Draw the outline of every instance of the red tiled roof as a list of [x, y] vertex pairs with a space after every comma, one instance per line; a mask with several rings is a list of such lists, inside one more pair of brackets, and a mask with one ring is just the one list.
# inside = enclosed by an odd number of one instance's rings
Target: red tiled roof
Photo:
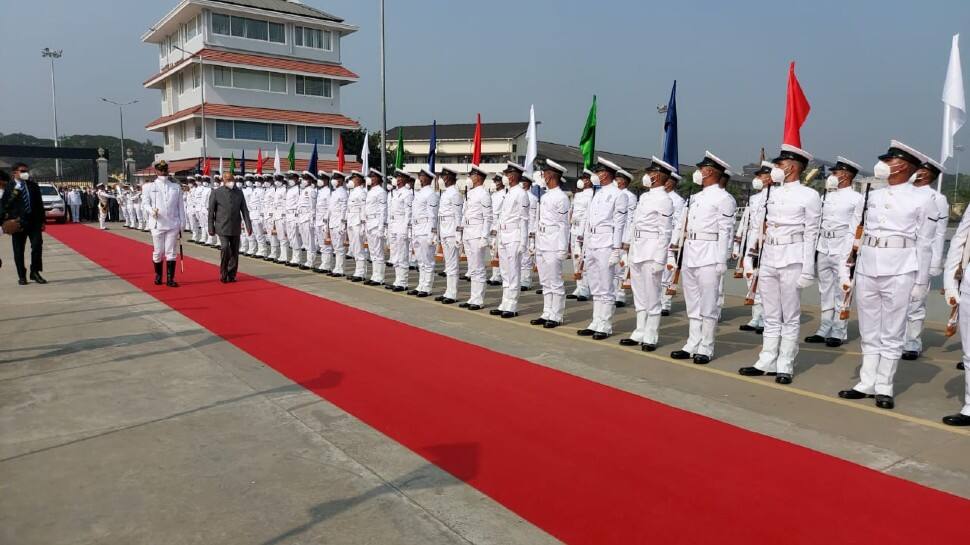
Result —
[[[289, 59], [208, 49], [203, 49], [199, 53], [207, 61], [229, 64], [252, 66], [271, 69], [302, 72], [324, 76], [352, 79], [360, 79], [357, 74], [340, 65], [303, 60]], [[146, 80], [143, 85], [176, 71], [184, 61], [180, 61]]]
[[[194, 172], [199, 162], [199, 158], [193, 158], [169, 162], [169, 173], [175, 175], [187, 175]], [[318, 169], [326, 171], [337, 170], [337, 160], [318, 159]], [[273, 173], [273, 155], [263, 158], [263, 173]], [[297, 159], [295, 163], [295, 170], [300, 171], [306, 170], [309, 164], [309, 159]], [[361, 164], [354, 161], [347, 161], [344, 168], [348, 171], [360, 169]], [[157, 174], [153, 167], [149, 167], [136, 172], [141, 176]], [[247, 171], [255, 172], [256, 159], [247, 159]], [[218, 158], [212, 158], [212, 167], [214, 171], [218, 168]], [[285, 171], [288, 164], [284, 157], [282, 160]], [[229, 159], [224, 157], [224, 166], [228, 167]], [[240, 160], [237, 159], [237, 166]]]
[[[212, 104], [206, 103], [206, 117], [224, 118], [291, 123], [310, 125], [331, 126], [356, 129], [360, 125], [355, 121], [340, 114], [307, 112], [250, 107], [221, 104]], [[202, 106], [198, 105], [180, 111], [168, 116], [161, 117], [151, 122], [145, 127], [148, 131], [158, 126], [201, 114]]]

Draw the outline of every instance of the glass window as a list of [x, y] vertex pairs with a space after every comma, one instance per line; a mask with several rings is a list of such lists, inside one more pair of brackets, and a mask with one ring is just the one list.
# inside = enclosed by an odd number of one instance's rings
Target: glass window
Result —
[[197, 140], [202, 139], [202, 127], [201, 120], [196, 120], [194, 126], [194, 138]]
[[231, 30], [230, 35], [238, 37], [245, 37], [245, 18], [241, 17], [231, 16]]
[[267, 141], [268, 139], [268, 124], [240, 121], [234, 121], [234, 134], [236, 139]]
[[256, 90], [269, 91], [269, 72], [241, 69], [232, 69], [232, 86], [238, 88]]
[[252, 19], [245, 19], [245, 37], [259, 40], [268, 41], [268, 22]]
[[226, 35], [230, 35], [230, 17], [222, 14], [212, 13], [212, 30], [214, 34]]
[[191, 67], [192, 79], [192, 88], [195, 89], [200, 87], [201, 83], [201, 76], [200, 78], [201, 70], [196, 66]]
[[216, 138], [232, 139], [234, 138], [233, 131], [233, 122], [225, 120], [216, 120]]
[[285, 43], [285, 25], [280, 23], [269, 23], [269, 41], [279, 43]]
[[331, 32], [318, 29], [296, 26], [295, 29], [295, 44], [304, 47], [331, 50]]
[[184, 71], [178, 73], [177, 80], [177, 89], [179, 94], [183, 94], [185, 89], [184, 82]]
[[286, 126], [278, 124], [273, 124], [271, 127], [271, 140], [274, 142], [285, 142], [288, 140]]
[[332, 128], [326, 127], [315, 127], [297, 126], [297, 139], [298, 143], [310, 144], [317, 143], [321, 145], [333, 146], [333, 132]]
[[186, 41], [193, 39], [194, 37], [198, 35], [198, 17], [194, 18], [186, 24], [185, 31]]
[[218, 66], [214, 66], [214, 85], [224, 87], [232, 87], [232, 69], [230, 68]]
[[287, 93], [287, 76], [284, 74], [270, 73], [270, 90], [274, 92]]
[[181, 123], [177, 125], [177, 133], [179, 142], [186, 142], [186, 136], [185, 123]]
[[166, 128], [164, 132], [165, 136], [165, 144], [166, 146], [171, 145], [171, 128], [169, 127], [170, 128]]
[[332, 89], [332, 82], [330, 79], [310, 77], [300, 76], [296, 76], [296, 94], [325, 97], [331, 97]]

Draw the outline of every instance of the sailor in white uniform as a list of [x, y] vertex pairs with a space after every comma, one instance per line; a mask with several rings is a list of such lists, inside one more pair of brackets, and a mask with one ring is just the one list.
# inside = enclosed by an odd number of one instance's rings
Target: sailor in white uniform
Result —
[[543, 311], [540, 317], [529, 321], [533, 325], [539, 325], [550, 329], [562, 325], [565, 306], [565, 287], [563, 277], [563, 263], [569, 254], [570, 232], [569, 216], [570, 210], [569, 199], [561, 189], [562, 177], [566, 173], [566, 168], [548, 158], [542, 167], [540, 187], [547, 189], [539, 202], [540, 209], [537, 214], [536, 239], [536, 260], [543, 298]]
[[[570, 222], [571, 242], [571, 256], [574, 272], [578, 269], [582, 259], [582, 230], [589, 203], [594, 193], [592, 178], [595, 176], [592, 171], [585, 168], [576, 182], [577, 186], [572, 198]], [[589, 290], [587, 281], [580, 276], [576, 281], [574, 291], [568, 295], [566, 299], [574, 299], [581, 303], [589, 300]]]
[[[671, 199], [674, 211], [673, 220], [673, 225], [676, 231], [677, 226], [681, 225], [682, 215], [684, 211], [686, 201], [676, 190], [682, 178], [679, 172], [679, 165], [671, 165], [678, 168], [666, 182], [665, 188]], [[672, 302], [672, 296], [668, 291], [673, 280], [674, 272], [668, 266], [662, 274], [661, 311], [661, 316], [669, 316]], [[672, 231], [672, 238], [674, 234]]]
[[[775, 165], [771, 162], [763, 161], [760, 167], [754, 174], [751, 187], [757, 192], [750, 197], [746, 211], [747, 217], [745, 228], [746, 233], [741, 235], [744, 240], [744, 244], [739, 246], [736, 258], [741, 260], [742, 275], [749, 293], [755, 278], [754, 274], [756, 255], [759, 250], [764, 230], [764, 204], [768, 189], [773, 185], [770, 174]], [[739, 326], [739, 330], [755, 332], [760, 335], [764, 330], [764, 314], [760, 291], [754, 291], [751, 318], [747, 323]]]
[[942, 417], [943, 423], [952, 426], [970, 426], [970, 365], [970, 274], [968, 270], [970, 264], [970, 209], [967, 209], [951, 241], [945, 262], [943, 281], [946, 301], [957, 311], [959, 331], [963, 352], [961, 364], [964, 371], [964, 400], [962, 408], [958, 413]]
[[539, 209], [539, 200], [533, 188], [534, 181], [533, 177], [540, 177], [541, 173], [529, 174], [531, 173], [523, 173], [520, 183], [522, 190], [525, 191], [529, 199], [528, 228], [528, 240], [526, 248], [523, 252], [522, 261], [520, 272], [520, 281], [521, 291], [528, 291], [532, 286], [533, 269], [535, 268], [536, 250], [536, 233]]
[[[621, 192], [619, 204], [626, 207], [626, 215], [628, 223], [627, 229], [629, 229], [629, 225], [633, 218], [633, 212], [637, 206], [638, 200], [637, 196], [629, 189], [629, 184], [633, 181], [632, 174], [622, 169], [617, 172], [616, 181], [617, 187]], [[621, 260], [616, 269], [615, 305], [618, 309], [626, 306], [626, 290], [624, 286], [629, 285], [630, 270], [627, 250], [625, 248], [621, 253]]]
[[398, 168], [395, 173], [396, 181], [396, 188], [392, 193], [388, 208], [388, 234], [390, 254], [390, 259], [394, 269], [394, 282], [384, 286], [396, 292], [407, 291], [409, 270], [409, 262], [413, 192], [407, 187], [412, 175]]
[[383, 186], [384, 177], [380, 170], [371, 168], [368, 172], [368, 186], [364, 210], [365, 226], [369, 258], [371, 262], [371, 277], [364, 281], [365, 285], [375, 286], [384, 284], [385, 268], [385, 240], [388, 218], [387, 193]]
[[445, 166], [441, 171], [441, 175], [445, 188], [440, 197], [438, 209], [438, 225], [440, 242], [442, 249], [446, 287], [444, 294], [434, 298], [444, 304], [453, 304], [457, 302], [461, 239], [459, 228], [461, 223], [464, 200], [456, 185], [457, 177], [457, 172]]
[[[504, 199], [508, 192], [505, 186], [505, 181], [502, 174], [495, 174], [492, 179], [493, 183], [493, 189], [490, 195], [491, 201], [491, 209], [493, 213], [492, 224], [493, 228], [498, 223], [498, 219]], [[486, 284], [496, 286], [502, 286], [502, 276], [498, 251], [498, 245], [497, 236], [493, 234], [490, 237], [490, 249], [491, 275]]]
[[509, 162], [504, 172], [508, 180], [508, 191], [502, 201], [497, 220], [493, 225], [493, 235], [497, 237], [498, 252], [501, 269], [503, 296], [498, 308], [490, 310], [490, 314], [500, 316], [507, 319], [518, 316], [518, 303], [521, 286], [520, 278], [523, 253], [527, 250], [530, 200], [520, 183], [524, 168], [520, 165]]
[[353, 282], [362, 282], [367, 275], [367, 252], [365, 246], [366, 236], [364, 210], [368, 193], [364, 185], [364, 173], [358, 172], [352, 172], [347, 182], [348, 186], [347, 221], [348, 253], [355, 260], [354, 273], [347, 278]]
[[166, 285], [170, 287], [178, 287], [175, 277], [178, 242], [184, 220], [184, 211], [181, 187], [168, 177], [168, 164], [164, 161], [160, 161], [153, 165], [159, 176], [152, 182], [145, 184], [144, 197], [141, 203], [148, 218], [148, 227], [151, 231], [153, 243], [153, 253], [152, 258], [155, 274], [154, 285], [162, 285], [163, 263], [166, 275]]
[[471, 288], [468, 300], [459, 304], [460, 307], [479, 311], [484, 305], [483, 299], [486, 283], [486, 268], [488, 257], [489, 239], [493, 221], [492, 200], [488, 191], [483, 185], [488, 174], [482, 167], [473, 165], [469, 173], [472, 185], [464, 205], [459, 229], [467, 260], [467, 273], [470, 278]]
[[347, 212], [348, 194], [344, 185], [346, 176], [342, 172], [335, 170], [331, 174], [332, 191], [329, 201], [329, 230], [331, 243], [334, 254], [334, 266], [328, 276], [333, 277], [344, 277], [345, 258], [347, 250]]

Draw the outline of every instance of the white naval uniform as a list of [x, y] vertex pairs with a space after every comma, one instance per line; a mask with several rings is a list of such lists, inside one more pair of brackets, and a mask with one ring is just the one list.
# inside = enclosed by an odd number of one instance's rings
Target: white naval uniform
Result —
[[471, 292], [467, 303], [471, 305], [484, 306], [483, 300], [486, 278], [486, 269], [488, 254], [489, 238], [493, 220], [492, 201], [487, 189], [482, 185], [468, 190], [467, 199], [462, 210], [461, 227], [461, 239], [464, 245], [467, 262], [467, 272], [471, 282]]
[[[593, 188], [588, 188], [574, 194], [572, 199], [570, 225], [571, 241], [571, 255], [574, 272], [575, 273], [582, 256], [582, 244], [580, 240], [588, 206], [594, 192]], [[589, 291], [588, 284], [585, 278], [578, 278], [572, 295], [587, 298], [589, 297]]]
[[[615, 288], [615, 303], [626, 304], [626, 294], [623, 285], [630, 271], [628, 256], [626, 251], [622, 249], [620, 264], [616, 267]], [[625, 231], [629, 229], [633, 218], [633, 213], [638, 203], [638, 197], [627, 188], [621, 191], [620, 199], [625, 197], [627, 225]]]
[[[137, 224], [137, 229], [142, 230], [147, 230], [147, 217], [144, 210], [141, 207], [142, 195], [142, 191], [132, 191], [129, 195], [129, 201], [131, 208], [131, 212], [133, 212], [136, 218]], [[183, 219], [184, 217], [184, 209], [183, 211]]]
[[[937, 276], [942, 272], [943, 249], [949, 216], [949, 205], [945, 196], [932, 188], [933, 183], [916, 188], [917, 190], [929, 194], [936, 206], [936, 217], [931, 219], [934, 224], [932, 239], [932, 252], [929, 264], [929, 274], [930, 278]], [[917, 300], [911, 300], [909, 305], [905, 337], [904, 351], [922, 352], [922, 342], [921, 335], [926, 314], [926, 299], [929, 291]]]
[[298, 213], [301, 189], [297, 183], [291, 186], [288, 185], [285, 192], [285, 224], [286, 236], [290, 251], [290, 256], [289, 263], [294, 264], [301, 264], [301, 251], [303, 247], [302, 240], [300, 234], [300, 227]]
[[461, 223], [464, 200], [456, 185], [453, 184], [442, 192], [439, 203], [438, 212], [438, 225], [444, 260], [444, 271], [446, 275], [446, 289], [443, 296], [448, 299], [457, 300], [461, 241], [461, 233], [457, 230]]
[[264, 197], [268, 191], [257, 182], [251, 192], [252, 203], [247, 202], [247, 207], [250, 213], [253, 234], [250, 237], [250, 249], [255, 252], [254, 255], [261, 258], [267, 256], [267, 247], [263, 221]]
[[153, 242], [153, 253], [152, 258], [154, 263], [160, 263], [166, 261], [174, 262], [177, 257], [177, 244], [184, 221], [184, 212], [181, 187], [167, 177], [160, 177], [152, 182], [145, 184], [142, 205], [148, 218], [147, 226], [151, 231]]
[[508, 189], [502, 201], [497, 221], [492, 225], [497, 235], [497, 241], [503, 291], [503, 298], [497, 310], [516, 313], [521, 286], [520, 280], [522, 255], [528, 240], [528, 231], [530, 200], [527, 192], [517, 183]]
[[324, 186], [316, 188], [316, 193], [314, 225], [315, 231], [314, 236], [317, 248], [320, 250], [320, 263], [316, 270], [328, 272], [332, 271], [333, 249], [329, 240], [330, 236], [329, 225], [329, 203], [332, 190], [328, 180]]
[[102, 189], [97, 192], [97, 196], [99, 201], [98, 209], [99, 225], [100, 229], [105, 230], [107, 229], [106, 220], [107, 222], [110, 203], [110, 193], [107, 191]]
[[316, 243], [314, 235], [314, 217], [316, 206], [317, 187], [308, 183], [300, 189], [297, 210], [297, 219], [300, 237], [302, 242], [302, 247], [306, 255], [303, 266], [307, 268], [313, 267], [316, 259]]
[[433, 188], [433, 184], [428, 184], [415, 192], [414, 199], [412, 203], [412, 241], [411, 241], [419, 272], [419, 278], [416, 288], [419, 293], [430, 293], [433, 288], [435, 260], [434, 256], [438, 233], [437, 224], [439, 197]]
[[263, 229], [268, 243], [268, 249], [266, 257], [270, 260], [276, 260], [279, 256], [280, 247], [278, 238], [275, 233], [276, 210], [275, 203], [276, 187], [271, 181], [270, 186], [265, 188], [263, 193], [262, 206]]
[[569, 199], [560, 187], [545, 191], [540, 201], [539, 206], [536, 240], [536, 259], [539, 279], [543, 292], [543, 311], [540, 318], [562, 324], [565, 306], [565, 286], [563, 278], [563, 263], [570, 253], [570, 224], [569, 220], [570, 206]]
[[366, 200], [364, 210], [366, 234], [372, 273], [370, 280], [380, 284], [384, 284], [385, 269], [386, 265], [385, 256], [385, 234], [387, 226], [387, 194], [382, 185], [378, 183], [371, 186], [367, 191]]
[[[689, 336], [682, 350], [694, 355], [702, 355], [712, 358], [714, 353], [714, 341], [719, 310], [717, 303], [721, 278], [726, 268], [726, 259], [732, 244], [731, 234], [734, 223], [736, 203], [731, 194], [713, 183], [691, 196], [689, 207], [685, 207], [681, 215], [682, 221], [688, 221], [687, 240], [683, 241], [683, 255], [681, 272], [683, 289], [689, 325]], [[671, 244], [681, 244], [682, 224], [674, 230]]]
[[[960, 223], [951, 241], [945, 262], [943, 282], [945, 292], [958, 292], [958, 323], [963, 353], [962, 360], [965, 369], [964, 374], [965, 383], [964, 402], [960, 414], [970, 416], [970, 272], [968, 268], [969, 264], [963, 261], [970, 234], [970, 215], [965, 211]], [[962, 272], [962, 278], [958, 285], [955, 277], [959, 268]]]
[[347, 220], [348, 254], [354, 258], [355, 262], [353, 277], [365, 278], [367, 274], [367, 254], [365, 248], [366, 233], [365, 228], [364, 208], [367, 198], [367, 191], [363, 186], [363, 182], [355, 181], [355, 187], [348, 191]]
[[198, 218], [197, 209], [198, 195], [200, 190], [200, 186], [194, 185], [190, 189], [186, 198], [186, 211], [190, 228], [192, 232], [192, 236], [191, 240], [195, 242], [199, 242], [202, 236], [202, 232], [201, 225]]
[[530, 202], [528, 217], [529, 221], [528, 232], [528, 240], [527, 247], [523, 250], [522, 262], [520, 270], [520, 284], [522, 288], [531, 289], [532, 285], [532, 277], [536, 259], [536, 238], [539, 210], [539, 199], [530, 189], [527, 193]]
[[855, 234], [862, 217], [864, 196], [850, 186], [827, 192], [823, 200], [821, 225], [816, 248], [817, 254], [817, 273], [820, 297], [820, 306], [821, 314], [819, 327], [815, 334], [826, 338], [847, 339], [847, 321], [839, 319], [839, 310], [844, 297], [841, 287], [841, 280], [845, 274], [844, 269], [851, 251]]
[[388, 231], [390, 254], [390, 260], [393, 265], [395, 274], [393, 286], [406, 288], [408, 284], [410, 239], [413, 193], [406, 185], [402, 188], [397, 188], [392, 191], [390, 202], [388, 206]]
[[[667, 290], [670, 286], [672, 282], [674, 273], [672, 269], [665, 268], [662, 274], [661, 309], [667, 311], [671, 310], [672, 296], [667, 293]], [[668, 195], [671, 199], [673, 207], [673, 226], [676, 227], [682, 224], [682, 215], [685, 208], [685, 199], [679, 195], [676, 191], [669, 191]], [[677, 237], [681, 233], [677, 231]]]
[[599, 333], [612, 334], [612, 322], [615, 309], [615, 276], [620, 257], [627, 218], [625, 197], [614, 182], [601, 187], [593, 196], [588, 207], [583, 229], [584, 269], [583, 275], [587, 280], [593, 302], [593, 313], [591, 322], [586, 329]]
[[937, 216], [936, 206], [928, 194], [918, 190], [910, 182], [871, 191], [867, 206], [865, 229], [857, 260], [855, 279], [855, 298], [863, 357], [859, 383], [852, 389], [867, 394], [893, 396], [893, 380], [903, 347], [908, 305], [914, 285], [927, 285], [934, 223], [931, 219]]
[[763, 346], [755, 367], [767, 373], [793, 374], [795, 358], [798, 352], [800, 325], [800, 305], [801, 289], [798, 285], [800, 278], [814, 278], [814, 256], [821, 213], [821, 200], [817, 192], [796, 180], [772, 187], [766, 203], [767, 228], [759, 268], [758, 289], [764, 309]]
[[[243, 225], [241, 231], [239, 253], [243, 255], [249, 255], [255, 253], [255, 250], [251, 248], [251, 243], [252, 236], [246, 234], [245, 224]], [[236, 182], [236, 187], [241, 191], [245, 203], [250, 212], [250, 218], [253, 218], [251, 205], [252, 201], [252, 187], [246, 187], [244, 182]]]
[[663, 187], [649, 189], [641, 195], [634, 209], [629, 212], [631, 219], [624, 235], [624, 244], [628, 245], [627, 257], [631, 278], [631, 285], [636, 313], [636, 328], [629, 338], [639, 343], [656, 345], [658, 341], [661, 310], [662, 274], [664, 270], [673, 226], [674, 207], [672, 199]]
[[329, 201], [329, 227], [331, 242], [334, 254], [333, 274], [344, 275], [345, 258], [347, 250], [347, 223], [346, 219], [347, 213], [348, 194], [345, 186], [341, 185], [333, 189]]
[[[743, 261], [744, 280], [749, 294], [754, 280], [753, 269], [753, 257], [751, 253], [757, 250], [761, 243], [761, 238], [763, 234], [764, 214], [764, 201], [767, 194], [767, 188], [763, 188], [760, 192], [750, 197], [748, 204], [748, 219], [745, 246], [739, 256]], [[748, 325], [757, 329], [764, 329], [764, 315], [760, 290], [754, 293], [751, 318]]]
[[[508, 193], [507, 188], [490, 193], [491, 205], [491, 209], [493, 213], [492, 223], [493, 227], [497, 225], [504, 200]], [[489, 281], [494, 282], [503, 282], [502, 276], [500, 262], [499, 265], [492, 267], [491, 274]], [[501, 261], [498, 254], [498, 238], [497, 235], [491, 239], [491, 260]]]
[[287, 189], [286, 182], [282, 182], [281, 186], [274, 186], [273, 195], [274, 221], [274, 227], [279, 249], [276, 260], [280, 262], [286, 262], [289, 258], [289, 244], [286, 227], [286, 199]]
[[196, 214], [202, 230], [202, 243], [209, 245], [215, 245], [216, 239], [215, 235], [208, 234], [208, 204], [212, 189], [206, 181], [200, 189], [197, 198]]

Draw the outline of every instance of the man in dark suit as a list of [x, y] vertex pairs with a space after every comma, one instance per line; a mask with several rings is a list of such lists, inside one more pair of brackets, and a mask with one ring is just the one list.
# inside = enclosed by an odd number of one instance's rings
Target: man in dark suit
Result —
[[227, 175], [222, 186], [212, 191], [209, 197], [208, 208], [208, 229], [209, 235], [219, 235], [221, 250], [220, 274], [222, 283], [235, 282], [238, 266], [238, 258], [240, 245], [241, 223], [245, 223], [247, 235], [252, 235], [252, 226], [248, 209], [242, 191], [235, 188], [236, 182]]
[[19, 222], [19, 230], [12, 234], [13, 252], [20, 285], [28, 284], [24, 255], [27, 239], [31, 244], [30, 279], [39, 284], [48, 283], [39, 273], [43, 270], [42, 255], [42, 232], [45, 227], [45, 214], [42, 197], [38, 184], [30, 180], [29, 167], [23, 162], [13, 165], [13, 180], [8, 183], [0, 203], [0, 224], [12, 220]]

